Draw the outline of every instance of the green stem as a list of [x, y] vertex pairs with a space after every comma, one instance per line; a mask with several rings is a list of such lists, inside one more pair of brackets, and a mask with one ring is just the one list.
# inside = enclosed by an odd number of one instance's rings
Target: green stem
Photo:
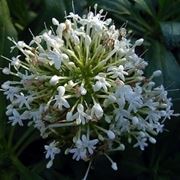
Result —
[[22, 144], [27, 138], [34, 130], [34, 128], [29, 128], [23, 135], [16, 144], [13, 149], [14, 152], [17, 151], [17, 148], [19, 152], [21, 150], [21, 146]]
[[20, 173], [23, 177], [24, 178], [27, 180], [31, 180], [32, 179], [31, 174], [31, 173], [28, 168], [25, 167], [17, 157], [13, 155], [12, 157], [11, 155], [11, 159], [13, 163], [19, 172], [19, 175]]
[[14, 127], [11, 127], [11, 128], [8, 140], [8, 145], [7, 145], [9, 149], [11, 147], [14, 133], [15, 129], [15, 125]]
[[76, 126], [77, 125], [76, 122], [72, 121], [74, 122], [64, 123], [52, 124], [47, 127], [50, 128], [56, 128], [63, 127], [72, 126]]

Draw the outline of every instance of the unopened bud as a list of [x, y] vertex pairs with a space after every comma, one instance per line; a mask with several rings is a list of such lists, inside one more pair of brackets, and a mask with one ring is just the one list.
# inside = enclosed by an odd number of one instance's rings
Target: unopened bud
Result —
[[89, 46], [91, 43], [91, 39], [89, 35], [86, 35], [85, 38], [85, 46], [88, 47], [89, 47]]
[[137, 117], [135, 115], [132, 119], [132, 123], [135, 125], [139, 123], [139, 121]]
[[141, 46], [143, 44], [144, 40], [143, 38], [136, 40], [135, 45], [136, 46]]
[[158, 71], [154, 71], [152, 75], [154, 77], [158, 77], [162, 74], [161, 70], [156, 70]]
[[117, 163], [113, 162], [111, 166], [113, 170], [117, 171], [118, 170]]
[[98, 134], [98, 138], [100, 141], [104, 141], [104, 137], [100, 134]]
[[149, 137], [149, 141], [153, 144], [157, 143], [156, 142], [156, 139], [152, 137]]
[[55, 18], [52, 18], [52, 21], [53, 25], [59, 25], [59, 21]]
[[1, 88], [6, 90], [10, 88], [10, 81], [8, 81], [4, 82], [1, 86]]
[[5, 69], [4, 67], [2, 71], [3, 73], [4, 74], [9, 75], [11, 71], [10, 70], [9, 68], [5, 67]]
[[140, 138], [141, 137], [145, 137], [145, 133], [141, 131], [139, 133]]
[[125, 149], [125, 145], [124, 144], [120, 144], [119, 148], [118, 149], [122, 151], [126, 150]]
[[113, 131], [109, 130], [108, 129], [107, 134], [110, 140], [111, 138], [111, 140], [115, 139], [115, 135]]
[[58, 82], [60, 78], [56, 75], [52, 76], [52, 77], [49, 82], [51, 85], [55, 86]]

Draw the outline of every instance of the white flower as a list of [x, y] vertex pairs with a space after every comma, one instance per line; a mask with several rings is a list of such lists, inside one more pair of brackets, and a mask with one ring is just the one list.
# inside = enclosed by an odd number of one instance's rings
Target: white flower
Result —
[[22, 92], [19, 94], [14, 95], [16, 96], [16, 100], [15, 98], [14, 103], [18, 105], [19, 108], [22, 108], [24, 106], [29, 109], [31, 109], [30, 104], [33, 100], [33, 98], [30, 94], [30, 96], [25, 96]]
[[112, 66], [107, 69], [107, 70], [109, 73], [107, 74], [113, 75], [110, 77], [115, 78], [117, 78], [118, 77], [124, 81], [125, 81], [125, 79], [124, 75], [128, 75], [128, 74], [125, 70], [124, 72], [124, 68], [121, 64], [119, 67]]
[[82, 124], [84, 125], [87, 121], [92, 119], [91, 116], [84, 112], [84, 106], [82, 104], [78, 104], [77, 108], [77, 112], [73, 115], [72, 119], [76, 119], [76, 123], [79, 124], [83, 123]]
[[114, 48], [122, 57], [127, 53], [129, 52], [130, 48], [130, 40], [128, 40], [124, 38], [120, 39], [122, 40], [115, 40], [114, 47]]
[[61, 54], [57, 51], [50, 51], [47, 53], [48, 52], [44, 53], [42, 53], [41, 52], [40, 57], [45, 57], [46, 58], [47, 57], [50, 61], [51, 59], [50, 64], [51, 65], [53, 65], [53, 63], [55, 67], [58, 71], [60, 69], [61, 65], [61, 64], [63, 61], [63, 55]]
[[11, 102], [16, 99], [17, 95], [18, 92], [19, 94], [20, 88], [16, 87], [9, 86], [9, 88], [3, 93], [6, 95], [6, 99], [9, 99]]
[[53, 165], [53, 161], [55, 157], [55, 155], [60, 153], [60, 149], [56, 147], [58, 144], [59, 143], [54, 141], [52, 142], [48, 145], [45, 145], [44, 147], [46, 151], [45, 153], [47, 154], [45, 155], [46, 159], [47, 159], [51, 158], [50, 159], [46, 167], [49, 168]]
[[153, 91], [154, 95], [156, 95], [161, 99], [164, 101], [167, 101], [167, 90], [166, 92], [164, 88], [162, 85], [153, 89], [155, 90]]
[[143, 151], [146, 146], [148, 146], [147, 141], [146, 143], [147, 139], [146, 137], [137, 137], [137, 143], [132, 146], [134, 147], [138, 147], [139, 145], [139, 148]]
[[75, 144], [75, 148], [69, 150], [70, 153], [73, 153], [73, 159], [76, 159], [78, 161], [81, 159], [85, 159], [89, 156], [87, 155], [92, 155], [94, 150], [95, 150], [96, 147], [94, 146], [100, 141], [97, 139], [89, 140], [89, 137], [88, 137], [84, 135], [82, 135], [81, 139], [76, 140]]
[[129, 102], [129, 104], [128, 111], [130, 112], [132, 111], [137, 112], [137, 110], [143, 106], [142, 96], [141, 95], [141, 91], [138, 91], [136, 88], [134, 92], [133, 90], [129, 85], [126, 85], [118, 87], [117, 91], [116, 92], [116, 96], [120, 98], [116, 101], [119, 102], [121, 106], [125, 104], [125, 100]]
[[13, 127], [14, 125], [19, 124], [21, 126], [23, 126], [23, 121], [21, 121], [27, 119], [26, 115], [25, 117], [23, 113], [22, 116], [16, 109], [12, 109], [12, 116], [9, 117], [9, 120], [12, 124]]
[[107, 91], [107, 87], [111, 87], [111, 85], [106, 81], [105, 77], [98, 75], [97, 76], [96, 75], [94, 79], [96, 79], [97, 80], [95, 86], [94, 84], [93, 88], [95, 92], [101, 90], [99, 89], [103, 89], [106, 93]]
[[20, 69], [19, 68], [21, 64], [19, 59], [20, 55], [16, 57], [12, 57], [11, 65], [13, 65], [16, 69]]
[[89, 12], [87, 16], [87, 18], [86, 18], [81, 19], [80, 17], [80, 23], [85, 26], [86, 25], [90, 28], [92, 27], [94, 30], [98, 32], [103, 30], [104, 27], [105, 29], [105, 25], [110, 23], [110, 21], [102, 21], [101, 18], [104, 17], [100, 14], [99, 13], [95, 15], [91, 12]]
[[[32, 125], [39, 130], [42, 138], [52, 138], [52, 143], [45, 145], [46, 153], [46, 158], [50, 160], [47, 164], [47, 168], [51, 167], [56, 154], [60, 152], [56, 140], [63, 140], [66, 151], [73, 154], [73, 159], [80, 160], [90, 160], [88, 168], [89, 169], [93, 159], [99, 154], [104, 154], [110, 160], [112, 169], [117, 170], [117, 164], [109, 158], [106, 152], [117, 150], [124, 150], [126, 142], [131, 143], [135, 142], [134, 147], [138, 147], [142, 150], [150, 143], [156, 143], [154, 136], [163, 131], [165, 119], [176, 115], [172, 109], [172, 102], [167, 96], [167, 92], [163, 86], [156, 87], [152, 79], [161, 74], [160, 71], [156, 71], [149, 77], [144, 77], [144, 69], [148, 63], [136, 54], [135, 48], [143, 43], [143, 39], [139, 39], [132, 44], [125, 28], [118, 29], [111, 23], [111, 19], [106, 19], [102, 9], [97, 13], [97, 5], [95, 5], [94, 13], [90, 11], [87, 15], [81, 17], [76, 14], [70, 13], [66, 18], [65, 22], [60, 23], [57, 19], [53, 18], [52, 22], [56, 27], [49, 31], [44, 32], [40, 35], [32, 38], [28, 45], [23, 41], [16, 42], [9, 38], [14, 44], [12, 51], [15, 47], [20, 54], [10, 59], [4, 58], [9, 61], [9, 65], [2, 70], [4, 74], [14, 76], [15, 81], [7, 81], [0, 86], [9, 103], [6, 113], [12, 125], [23, 125], [24, 120], [28, 120], [28, 125]], [[73, 135], [73, 143], [71, 144]]]
[[81, 146], [82, 143], [80, 139], [78, 142], [77, 140], [76, 146], [78, 146], [74, 148], [69, 150], [70, 153], [73, 153], [73, 159], [76, 159], [74, 160], [79, 161], [81, 159], [85, 160], [87, 157], [86, 153], [87, 153], [86, 147], [85, 149], [83, 146]]
[[154, 123], [154, 129], [155, 129], [157, 133], [162, 133], [163, 131], [164, 124], [160, 124], [158, 121], [155, 125]]
[[47, 33], [46, 31], [42, 36], [42, 37], [46, 42], [48, 49], [49, 51], [52, 47], [53, 48], [56, 50], [56, 53], [58, 49], [62, 46], [63, 46], [63, 40], [56, 36], [52, 35], [52, 32], [50, 31]]
[[158, 122], [161, 117], [161, 115], [160, 111], [154, 110], [150, 110], [147, 115], [145, 119], [146, 121], [147, 119], [150, 123], [157, 122]]
[[60, 110], [62, 110], [64, 105], [65, 108], [70, 108], [70, 106], [67, 100], [64, 98], [65, 90], [64, 86], [59, 86], [58, 89], [58, 95], [55, 95], [55, 96], [54, 100], [56, 101], [54, 105], [53, 105], [56, 109], [56, 107]]
[[94, 114], [97, 119], [101, 119], [103, 117], [103, 113], [104, 113], [102, 108], [100, 104], [99, 103], [95, 103], [92, 108], [91, 111], [91, 118], [92, 116], [93, 118]]

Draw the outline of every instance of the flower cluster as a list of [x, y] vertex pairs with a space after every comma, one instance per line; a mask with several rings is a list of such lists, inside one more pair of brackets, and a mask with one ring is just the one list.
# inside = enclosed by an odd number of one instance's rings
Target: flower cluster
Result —
[[157, 87], [152, 79], [162, 74], [159, 70], [155, 71], [150, 78], [145, 77], [143, 72], [148, 63], [136, 54], [135, 48], [143, 44], [143, 39], [139, 39], [132, 43], [128, 37], [124, 28], [117, 29], [110, 18], [108, 20], [101, 9], [98, 13], [95, 5], [95, 12], [90, 12], [81, 18], [78, 14], [71, 13], [67, 16], [64, 23], [59, 23], [58, 19], [53, 18], [52, 22], [55, 28], [33, 37], [32, 41], [28, 45], [23, 41], [16, 42], [9, 38], [14, 44], [12, 51], [15, 47], [20, 51], [20, 55], [9, 60], [9, 66], [3, 69], [3, 73], [15, 77], [13, 81], [7, 81], [2, 84], [3, 91], [10, 103], [7, 107], [6, 113], [13, 126], [17, 124], [21, 126], [27, 123], [40, 131], [40, 135], [44, 138], [49, 138], [54, 141], [49, 145], [45, 145], [46, 153], [46, 158], [51, 158], [47, 166], [48, 167], [52, 166], [55, 155], [59, 153], [62, 146], [66, 149], [64, 154], [73, 154], [73, 159], [80, 160], [90, 161], [99, 154], [103, 154], [111, 161], [113, 170], [117, 170], [117, 166], [108, 155], [108, 152], [119, 150], [124, 150], [126, 143], [131, 143], [133, 147], [139, 147], [142, 151], [149, 143], [156, 143], [155, 136], [163, 130], [165, 118], [170, 118], [173, 114], [171, 99], [167, 98], [167, 92], [162, 85]]

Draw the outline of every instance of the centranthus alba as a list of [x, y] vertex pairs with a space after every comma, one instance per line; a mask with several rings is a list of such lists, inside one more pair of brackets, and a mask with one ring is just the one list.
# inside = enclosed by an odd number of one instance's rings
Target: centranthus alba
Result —
[[153, 81], [153, 78], [160, 75], [160, 71], [155, 71], [150, 78], [144, 76], [143, 72], [148, 63], [136, 54], [135, 48], [143, 43], [143, 39], [139, 39], [133, 43], [128, 37], [124, 28], [117, 29], [111, 19], [106, 19], [105, 13], [101, 9], [98, 13], [95, 5], [95, 13], [91, 12], [81, 18], [78, 14], [71, 13], [65, 17], [65, 22], [61, 23], [55, 18], [51, 19], [56, 30], [50, 30], [32, 38], [31, 42], [27, 44], [23, 41], [16, 42], [9, 38], [14, 44], [12, 50], [16, 48], [20, 53], [18, 56], [11, 59], [6, 58], [9, 62], [8, 66], [3, 69], [3, 73], [11, 76], [15, 76], [17, 80], [4, 82], [1, 87], [9, 102], [6, 113], [9, 117], [9, 122], [14, 126], [15, 124], [22, 126], [27, 123], [40, 131], [41, 136], [53, 141], [49, 145], [45, 145], [46, 154], [46, 158], [50, 160], [47, 165], [48, 168], [52, 166], [55, 155], [59, 153], [62, 145], [67, 148], [64, 154], [72, 154], [73, 159], [79, 161], [80, 159], [91, 162], [99, 154], [104, 154], [110, 161], [114, 170], [118, 168], [117, 164], [107, 155], [112, 151], [125, 149], [125, 144], [130, 143], [134, 147], [139, 147], [142, 151], [149, 143], [155, 143], [156, 141], [154, 137], [163, 131], [165, 118], [170, 118], [173, 114], [171, 99], [167, 97], [167, 92], [162, 85], [157, 87]]

